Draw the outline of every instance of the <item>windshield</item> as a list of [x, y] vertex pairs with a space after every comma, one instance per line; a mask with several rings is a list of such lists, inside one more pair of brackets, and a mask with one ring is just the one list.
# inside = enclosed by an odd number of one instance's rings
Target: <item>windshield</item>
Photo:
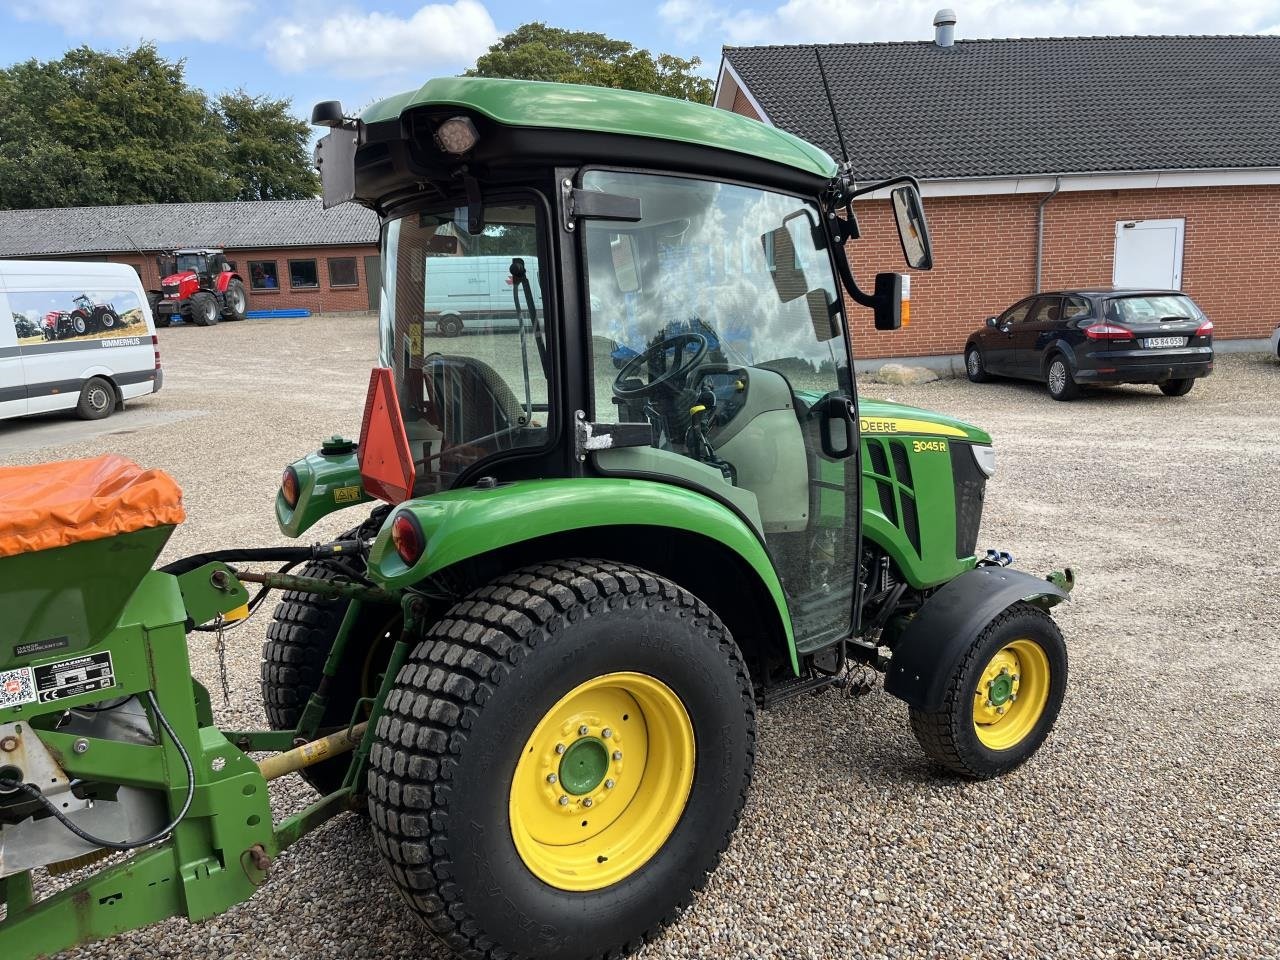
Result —
[[390, 222], [384, 230], [384, 287], [380, 314], [381, 362], [393, 370], [406, 431], [417, 468], [416, 496], [449, 488], [463, 471], [488, 456], [525, 447], [541, 447], [547, 442], [549, 425], [547, 339], [538, 238], [542, 228], [540, 209], [533, 203], [509, 203], [484, 207], [482, 228], [471, 234], [466, 210], [428, 211]]
[[190, 271], [198, 273], [204, 271], [204, 256], [199, 254], [182, 254], [177, 257], [177, 266], [175, 272], [180, 273]]
[[1136, 323], [1175, 318], [1193, 320], [1203, 319], [1203, 315], [1189, 297], [1171, 294], [1165, 295], [1128, 296], [1107, 300], [1106, 313], [1107, 319], [1128, 323]]

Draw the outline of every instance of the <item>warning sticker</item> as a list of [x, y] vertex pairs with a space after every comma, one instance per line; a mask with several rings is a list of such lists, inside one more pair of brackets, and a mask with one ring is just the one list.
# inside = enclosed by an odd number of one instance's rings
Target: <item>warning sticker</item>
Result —
[[0, 708], [20, 706], [37, 700], [31, 668], [21, 668], [0, 673]]
[[115, 686], [115, 681], [110, 652], [101, 652], [33, 668], [36, 692], [41, 703], [45, 703]]

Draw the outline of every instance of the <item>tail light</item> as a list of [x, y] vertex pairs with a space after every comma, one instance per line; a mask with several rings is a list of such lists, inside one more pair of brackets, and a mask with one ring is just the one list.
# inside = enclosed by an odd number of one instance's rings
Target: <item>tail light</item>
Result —
[[280, 486], [282, 497], [291, 510], [297, 506], [300, 493], [300, 488], [297, 474], [293, 466], [285, 467]]
[[158, 370], [161, 369], [161, 363], [160, 352], [158, 346], [158, 335], [154, 334], [151, 337], [154, 353], [154, 369]]
[[1084, 332], [1087, 338], [1093, 340], [1128, 340], [1133, 339], [1133, 332], [1119, 325], [1108, 323], [1097, 323], [1086, 328]]
[[1212, 336], [1213, 328], [1213, 323], [1211, 320], [1207, 320], [1197, 328], [1194, 335], [1198, 337], [1205, 336]]
[[414, 566], [422, 556], [425, 546], [425, 540], [417, 518], [411, 513], [405, 511], [397, 514], [392, 523], [391, 532], [393, 544], [401, 560], [408, 566]]

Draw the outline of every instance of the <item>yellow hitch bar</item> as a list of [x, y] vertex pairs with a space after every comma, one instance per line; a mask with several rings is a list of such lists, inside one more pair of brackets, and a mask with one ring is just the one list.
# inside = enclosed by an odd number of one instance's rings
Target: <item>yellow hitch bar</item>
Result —
[[286, 752], [274, 755], [259, 762], [259, 769], [266, 780], [271, 781], [290, 773], [318, 763], [351, 750], [360, 742], [367, 728], [367, 721], [348, 729], [336, 732], [325, 737], [302, 745]]

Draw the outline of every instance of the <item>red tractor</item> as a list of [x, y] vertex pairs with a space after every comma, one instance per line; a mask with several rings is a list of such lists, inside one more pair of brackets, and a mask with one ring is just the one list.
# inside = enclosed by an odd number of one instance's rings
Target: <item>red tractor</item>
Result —
[[202, 326], [210, 326], [222, 320], [245, 320], [247, 305], [247, 297], [242, 279], [221, 249], [182, 249], [158, 256], [157, 261], [161, 278], [161, 291], [152, 291], [148, 295], [156, 326], [167, 327], [176, 315]]

